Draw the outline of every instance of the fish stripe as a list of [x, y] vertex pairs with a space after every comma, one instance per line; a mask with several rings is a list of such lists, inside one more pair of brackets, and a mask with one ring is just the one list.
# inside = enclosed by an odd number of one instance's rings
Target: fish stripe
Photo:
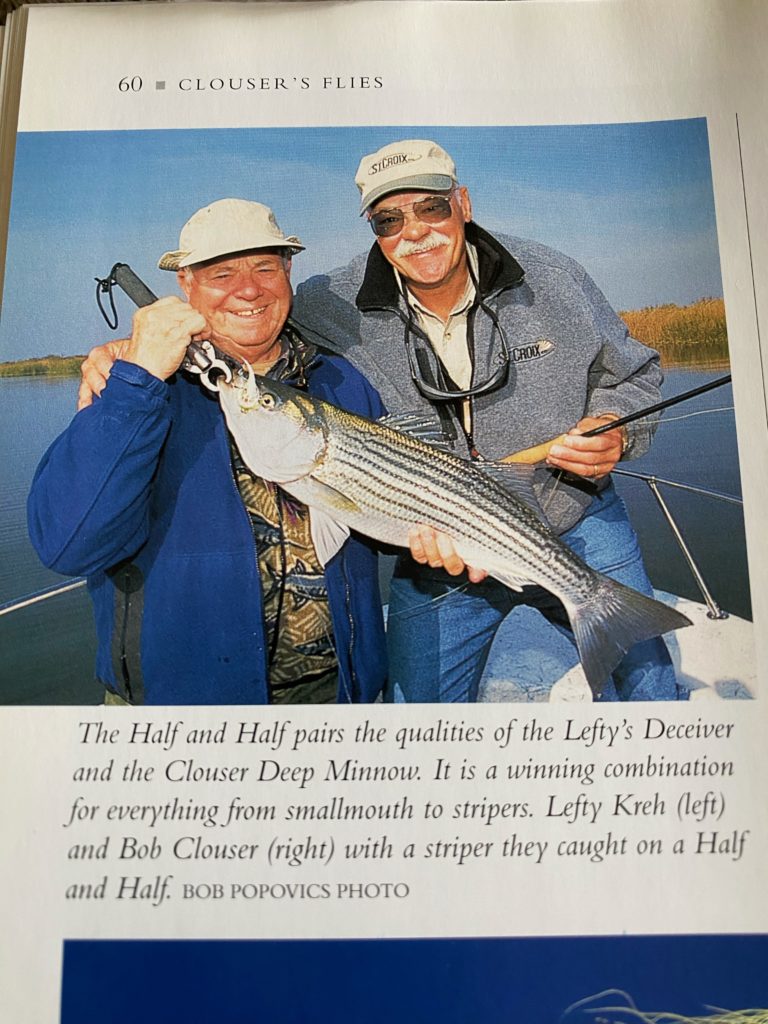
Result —
[[[398, 444], [400, 436], [390, 431], [392, 438], [366, 437], [372, 443], [364, 447], [355, 439], [343, 438], [345, 443], [334, 446], [333, 467], [340, 479], [353, 485], [360, 495], [359, 503], [391, 515], [395, 509], [403, 511], [411, 523], [427, 522], [437, 528], [461, 533], [476, 543], [489, 547], [502, 555], [509, 550], [509, 544], [500, 542], [506, 522], [497, 515], [497, 505], [513, 499], [489, 478], [482, 476], [482, 470], [475, 471], [473, 492], [465, 494], [468, 465], [448, 457], [441, 460], [441, 469], [447, 471], [441, 476], [425, 471], [424, 453], [416, 448]], [[533, 566], [540, 560], [540, 538], [522, 535], [515, 538], [517, 556], [527, 555], [526, 561]], [[475, 529], [474, 538], [467, 534], [466, 525], [469, 520]], [[476, 520], [479, 504], [488, 518]], [[538, 526], [538, 519], [529, 512], [532, 526]]]

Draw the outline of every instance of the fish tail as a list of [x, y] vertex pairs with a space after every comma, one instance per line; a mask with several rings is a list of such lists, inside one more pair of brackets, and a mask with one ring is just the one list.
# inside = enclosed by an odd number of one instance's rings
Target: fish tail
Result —
[[599, 696], [611, 673], [627, 651], [637, 643], [691, 624], [691, 620], [675, 609], [605, 576], [598, 576], [598, 585], [587, 600], [569, 608], [571, 624], [583, 669], [594, 695]]

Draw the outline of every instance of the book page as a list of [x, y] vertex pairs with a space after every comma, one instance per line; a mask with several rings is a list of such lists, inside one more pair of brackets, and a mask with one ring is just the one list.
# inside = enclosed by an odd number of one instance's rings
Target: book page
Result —
[[[2, 968], [3, 1019], [31, 1021], [320, 1020], [557, 1020], [718, 1019], [766, 1008], [765, 800], [766, 560], [761, 514], [768, 500], [768, 423], [761, 329], [765, 321], [768, 214], [764, 198], [765, 14], [759, 2], [619, 0], [502, 3], [417, 1], [304, 4], [65, 5], [29, 9], [12, 186], [0, 340], [5, 435], [2, 758], [4, 917], [14, 928]], [[129, 336], [135, 307], [123, 290], [105, 286], [115, 265], [127, 264], [155, 296], [181, 295], [177, 275], [157, 267], [161, 254], [181, 251], [180, 230], [194, 212], [224, 198], [252, 200], [272, 208], [283, 236], [298, 237], [290, 267], [297, 322], [309, 325], [317, 288], [359, 268], [376, 242], [354, 181], [362, 158], [403, 139], [435, 142], [454, 160], [476, 226], [505, 244], [533, 283], [539, 261], [595, 284], [599, 309], [617, 312], [633, 336], [662, 353], [664, 399], [712, 386], [663, 412], [648, 453], [619, 463], [611, 477], [635, 527], [656, 596], [692, 620], [666, 639], [684, 699], [594, 701], [571, 642], [530, 607], [517, 607], [498, 629], [476, 699], [281, 706], [184, 696], [184, 670], [170, 671], [168, 706], [108, 707], [94, 678], [98, 625], [82, 575], [43, 568], [27, 537], [24, 507], [37, 464], [74, 416], [80, 363], [92, 346]], [[526, 373], [558, 365], [557, 334], [526, 338], [508, 331], [506, 356], [524, 404]], [[396, 406], [402, 328], [390, 363], [357, 353], [387, 407]], [[205, 513], [191, 559], [216, 551], [223, 519]], [[423, 631], [419, 646], [436, 660], [455, 638]], [[49, 528], [57, 531], [76, 495], [63, 492]], [[468, 613], [456, 633], [469, 645], [475, 613]], [[393, 567], [382, 558], [384, 600]], [[185, 479], [168, 518], [183, 508]], [[213, 584], [200, 607], [219, 605]]]

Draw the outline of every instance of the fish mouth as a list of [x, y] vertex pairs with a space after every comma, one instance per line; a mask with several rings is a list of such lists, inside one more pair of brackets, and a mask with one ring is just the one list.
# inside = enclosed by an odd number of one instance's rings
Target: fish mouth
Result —
[[220, 386], [236, 391], [241, 411], [246, 411], [255, 407], [259, 401], [260, 393], [253, 368], [249, 362], [241, 356], [233, 354], [229, 357], [239, 364], [230, 381], [223, 381]]
[[240, 401], [241, 408], [246, 409], [254, 408], [258, 402], [260, 397], [260, 391], [258, 386], [253, 368], [250, 363], [245, 362], [246, 371], [246, 377]]

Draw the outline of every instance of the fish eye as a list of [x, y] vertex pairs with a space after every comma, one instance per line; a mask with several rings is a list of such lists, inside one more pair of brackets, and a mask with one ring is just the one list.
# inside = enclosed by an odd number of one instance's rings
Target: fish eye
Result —
[[276, 401], [274, 395], [269, 393], [265, 393], [262, 397], [260, 403], [263, 408], [269, 410], [275, 407]]

